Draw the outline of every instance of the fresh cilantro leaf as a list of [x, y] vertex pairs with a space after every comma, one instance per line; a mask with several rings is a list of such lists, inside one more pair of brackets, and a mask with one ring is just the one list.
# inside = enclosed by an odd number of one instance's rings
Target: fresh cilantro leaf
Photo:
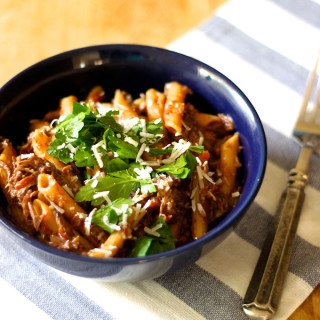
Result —
[[164, 172], [171, 174], [181, 179], [183, 179], [190, 178], [194, 169], [196, 164], [196, 160], [194, 156], [188, 150], [185, 155], [180, 156], [176, 161], [170, 164], [167, 164], [155, 170], [159, 173]]
[[108, 112], [105, 116], [98, 118], [108, 127], [109, 127], [116, 132], [120, 133], [123, 132], [123, 129], [121, 125], [117, 123], [114, 117], [113, 116], [114, 114], [118, 114], [120, 112], [113, 113], [115, 112]]
[[146, 131], [149, 133], [156, 135], [162, 135], [163, 129], [162, 122], [155, 123], [156, 119], [155, 121], [147, 122], [146, 125]]
[[189, 169], [187, 167], [187, 163], [186, 159], [184, 155], [182, 155], [174, 162], [170, 164], [167, 164], [157, 169], [156, 168], [156, 172], [161, 173], [165, 172], [173, 175], [182, 179], [188, 178], [187, 177], [189, 173]]
[[199, 146], [193, 145], [191, 146], [190, 146], [188, 150], [189, 150], [196, 153], [201, 154], [202, 154], [203, 150], [204, 150], [204, 146]]
[[109, 173], [120, 171], [127, 169], [129, 166], [127, 162], [126, 161], [119, 158], [110, 159], [107, 157], [105, 157], [103, 163], [103, 168]]
[[144, 194], [152, 193], [157, 192], [157, 190], [154, 184], [150, 183], [141, 183], [140, 186], [141, 192]]
[[92, 218], [92, 223], [97, 225], [111, 234], [115, 230], [113, 225], [118, 225], [122, 220], [123, 214], [127, 214], [129, 216], [133, 211], [128, 207], [132, 205], [136, 202], [131, 200], [122, 198], [118, 198], [118, 199], [107, 205], [97, 210], [94, 214]]
[[139, 238], [135, 240], [133, 245], [129, 253], [128, 257], [139, 257], [158, 253], [173, 249], [175, 248], [175, 240], [172, 234], [170, 229], [161, 216], [150, 228], [152, 228], [160, 224], [163, 226], [155, 231], [161, 236], [157, 237], [151, 235], [147, 235]]
[[187, 151], [185, 155], [185, 159], [187, 163], [186, 166], [189, 170], [189, 172], [187, 178], [191, 178], [191, 176], [194, 170], [197, 163], [195, 156], [189, 151]]
[[150, 148], [149, 151], [150, 155], [153, 156], [162, 155], [168, 153], [172, 153], [173, 148], [162, 149], [156, 148]]
[[69, 149], [65, 147], [65, 143], [63, 141], [59, 140], [53, 140], [50, 144], [50, 145], [47, 149], [47, 153], [52, 156], [56, 158], [59, 158], [62, 162], [67, 163], [73, 161], [73, 158], [71, 153]]
[[119, 198], [123, 198], [127, 199], [130, 195], [131, 191], [135, 190], [137, 184], [139, 185], [152, 184], [152, 181], [142, 180], [136, 178], [136, 175], [132, 168], [131, 169], [113, 172], [109, 172], [107, 176], [102, 178], [98, 179], [98, 183], [94, 188], [91, 181], [88, 185], [82, 187], [76, 195], [74, 199], [78, 202], [87, 201], [91, 201], [92, 206], [96, 206], [102, 204], [105, 200], [102, 196], [94, 200], [94, 195], [98, 192], [109, 191], [108, 196], [112, 202]]
[[131, 144], [126, 142], [119, 138], [115, 136], [111, 137], [109, 137], [108, 148], [113, 151], [117, 152], [120, 158], [129, 159], [136, 159], [137, 153], [138, 155], [139, 148], [134, 146]]
[[90, 113], [90, 108], [85, 104], [81, 104], [75, 101], [73, 103], [73, 110], [72, 114], [74, 115], [78, 115], [79, 113], [83, 113], [87, 114]]
[[110, 176], [109, 175], [105, 177], [98, 179], [98, 183], [96, 187], [92, 187], [92, 182], [89, 182], [89, 184], [80, 188], [79, 192], [75, 195], [75, 201], [79, 202], [86, 201], [91, 201], [92, 206], [96, 206], [101, 204], [106, 201], [102, 196], [94, 200], [94, 195], [99, 192], [109, 191], [108, 196], [112, 202], [118, 198], [128, 198], [136, 182], [135, 180], [129, 179]]
[[[174, 148], [170, 147], [165, 149], [154, 148], [150, 148], [150, 150], [149, 152], [151, 156], [155, 156], [164, 154], [168, 153], [172, 153], [173, 149]], [[191, 146], [190, 146], [188, 150], [189, 150], [196, 153], [201, 154], [202, 154], [203, 150], [204, 150], [204, 146], [197, 146], [193, 145]]]
[[128, 255], [128, 257], [139, 257], [146, 256], [148, 255], [148, 251], [154, 239], [151, 237], [147, 236], [143, 236], [138, 238], [134, 241], [133, 246], [130, 251]]
[[74, 156], [75, 165], [78, 167], [92, 167], [97, 164], [97, 162], [95, 158], [92, 154], [91, 148], [87, 147], [83, 142], [78, 148]]

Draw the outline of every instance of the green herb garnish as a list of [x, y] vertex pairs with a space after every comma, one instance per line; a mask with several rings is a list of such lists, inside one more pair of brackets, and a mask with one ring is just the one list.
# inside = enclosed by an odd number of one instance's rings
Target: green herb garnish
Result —
[[135, 240], [131, 249], [128, 256], [131, 257], [139, 257], [159, 253], [170, 250], [175, 248], [175, 241], [176, 241], [173, 237], [170, 229], [161, 216], [150, 228], [152, 230], [156, 228], [155, 232], [160, 236], [156, 236], [151, 234], [145, 235], [147, 236], [140, 237]]

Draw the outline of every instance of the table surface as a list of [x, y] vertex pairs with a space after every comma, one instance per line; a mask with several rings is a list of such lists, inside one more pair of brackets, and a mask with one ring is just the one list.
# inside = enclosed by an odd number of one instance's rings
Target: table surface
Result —
[[[61, 52], [80, 47], [98, 44], [115, 43], [129, 43], [150, 45], [164, 47], [192, 28], [209, 18], [213, 11], [227, 0], [164, 0], [160, 1], [138, 0], [133, 0], [134, 5], [129, 6], [127, 0], [87, 0], [57, 0], [53, 1], [45, 0], [31, 0], [27, 1], [15, 0], [0, 0], [0, 48], [0, 59], [1, 65], [0, 86], [26, 67], [40, 60]], [[320, 284], [300, 307], [295, 311], [290, 320], [302, 320], [320, 319]]]

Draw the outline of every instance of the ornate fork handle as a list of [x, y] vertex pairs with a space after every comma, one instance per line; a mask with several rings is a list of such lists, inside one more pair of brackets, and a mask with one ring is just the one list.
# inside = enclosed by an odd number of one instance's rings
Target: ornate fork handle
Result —
[[285, 277], [287, 273], [290, 259], [293, 247], [300, 214], [304, 199], [304, 191], [308, 178], [307, 172], [310, 156], [312, 152], [311, 148], [307, 147], [302, 149], [300, 155], [296, 168], [290, 171], [287, 188], [281, 196], [277, 211], [270, 228], [259, 259], [244, 299], [243, 308], [244, 312], [252, 319], [270, 319], [276, 311], [278, 306]]

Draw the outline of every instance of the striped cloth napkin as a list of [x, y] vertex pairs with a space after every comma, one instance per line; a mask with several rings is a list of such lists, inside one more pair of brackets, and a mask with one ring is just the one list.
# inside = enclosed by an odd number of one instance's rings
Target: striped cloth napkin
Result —
[[[241, 309], [241, 304], [260, 252], [269, 224], [275, 211], [279, 197], [286, 185], [289, 170], [294, 167], [299, 151], [299, 146], [290, 136], [300, 107], [308, 73], [312, 69], [320, 44], [320, 0], [232, 0], [223, 5], [210, 20], [200, 27], [189, 32], [170, 45], [170, 49], [192, 56], [214, 67], [229, 77], [244, 91], [257, 110], [264, 124], [268, 143], [268, 159], [265, 179], [256, 200], [236, 228], [225, 241], [196, 263], [181, 270], [156, 279], [135, 283], [108, 283], [71, 276], [55, 270], [39, 262], [20, 249], [12, 240], [0, 233], [0, 319], [119, 319], [210, 319], [236, 320], [247, 319]], [[306, 189], [306, 198], [280, 307], [275, 319], [286, 319], [307, 297], [320, 281], [320, 185], [319, 158], [312, 156], [309, 183]]]

